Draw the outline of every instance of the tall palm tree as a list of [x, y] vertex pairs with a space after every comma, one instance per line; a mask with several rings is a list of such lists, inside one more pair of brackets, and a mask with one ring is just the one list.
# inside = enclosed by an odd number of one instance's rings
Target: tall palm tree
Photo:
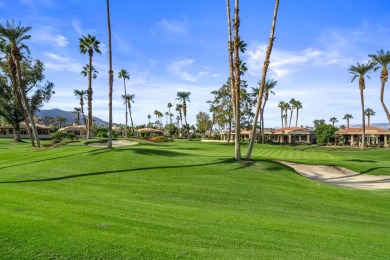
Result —
[[149, 122], [149, 126], [150, 124], [151, 115], [148, 115], [147, 117]]
[[331, 117], [329, 120], [332, 124], [334, 126], [337, 121], [338, 123], [338, 119], [335, 117]]
[[350, 122], [349, 120], [354, 118], [353, 117], [351, 114], [345, 114], [343, 118], [343, 119], [347, 120], [347, 128], [349, 128]]
[[264, 143], [265, 142], [264, 137], [264, 112], [266, 104], [269, 98], [269, 94], [271, 93], [271, 94], [275, 95], [275, 94], [272, 89], [277, 85], [278, 81], [276, 81], [273, 79], [269, 80], [266, 81], [264, 88], [265, 92], [264, 93], [264, 101], [263, 106], [260, 112], [261, 131], [262, 137], [262, 143]]
[[278, 105], [279, 109], [280, 107], [281, 113], [281, 128], [284, 128], [283, 117], [284, 119], [284, 113], [283, 115], [285, 103], [284, 101], [280, 101]]
[[271, 27], [271, 31], [266, 52], [263, 68], [262, 72], [261, 85], [259, 90], [259, 94], [253, 124], [252, 130], [251, 137], [247, 153], [245, 157], [246, 160], [250, 160], [256, 136], [256, 128], [257, 122], [259, 115], [260, 109], [262, 106], [262, 101], [267, 74], [269, 63], [270, 65], [270, 58], [273, 46], [274, 39], [275, 39], [274, 35], [275, 31], [277, 16], [279, 4], [279, 0], [275, 0], [275, 4], [273, 17], [273, 21]]
[[101, 54], [100, 47], [100, 43], [96, 38], [95, 36], [92, 36], [88, 34], [88, 36], [83, 36], [79, 40], [79, 45], [80, 53], [84, 54], [88, 53], [89, 57], [89, 68], [92, 68], [92, 69], [88, 69], [88, 88], [87, 92], [88, 98], [88, 114], [87, 135], [87, 139], [91, 138], [92, 117], [92, 98], [93, 94], [92, 85], [92, 75], [93, 68], [92, 63], [93, 56], [95, 52], [99, 54]]
[[370, 118], [371, 116], [375, 116], [376, 112], [371, 108], [367, 108], [366, 110], [365, 108], [365, 112], [364, 110], [366, 117], [367, 115], [367, 126], [370, 126]]
[[80, 102], [80, 105], [81, 113], [83, 117], [84, 124], [87, 125], [87, 122], [85, 116], [83, 107], [84, 105], [84, 100], [87, 98], [85, 97], [87, 94], [87, 90], [74, 90], [74, 95], [79, 98]]
[[81, 109], [77, 107], [74, 107], [74, 111], [72, 113], [76, 116], [75, 120], [77, 125], [79, 125], [80, 119], [80, 117]]
[[128, 105], [129, 95], [126, 94], [121, 96], [123, 101], [124, 101], [123, 105], [125, 105], [126, 109], [125, 125], [125, 136], [123, 137], [127, 138], [128, 128], [128, 114], [127, 116], [128, 110]]
[[298, 122], [299, 110], [302, 109], [302, 103], [300, 101], [296, 100], [295, 104], [296, 114], [296, 122], [295, 127], [299, 126], [298, 125]]
[[[179, 91], [181, 92], [177, 92], [177, 96], [176, 100], [178, 100], [182, 102], [182, 109], [184, 117], [185, 123], [185, 125], [187, 126], [187, 119], [186, 121], [187, 109], [187, 101], [190, 102], [189, 97], [191, 93], [190, 91]], [[187, 133], [188, 136], [188, 140], [190, 140], [189, 130], [186, 126]]]
[[128, 108], [131, 124], [133, 130], [134, 128], [133, 120], [132, 118], [131, 107], [131, 103], [134, 103], [135, 94], [128, 94], [127, 97], [128, 95], [128, 100], [127, 105], [128, 103]]
[[[32, 37], [27, 34], [33, 27], [25, 27], [21, 26], [21, 22], [17, 25], [15, 25], [13, 20], [11, 24], [7, 19], [5, 27], [0, 24], [0, 41], [4, 42], [10, 46], [11, 56], [14, 62], [16, 68], [17, 76], [18, 88], [22, 103], [26, 113], [26, 123], [27, 129], [31, 125], [33, 136], [34, 134], [35, 143], [37, 147], [40, 147], [40, 142], [37, 130], [26, 94], [24, 88], [23, 84], [21, 66], [20, 62], [22, 59], [21, 49], [26, 49], [28, 52], [28, 47], [22, 42], [29, 39]], [[34, 145], [34, 143], [31, 144]]]
[[361, 148], [364, 149], [365, 145], [365, 128], [364, 99], [365, 80], [364, 76], [372, 70], [375, 64], [376, 63], [369, 62], [366, 64], [362, 64], [358, 63], [355, 65], [351, 65], [347, 71], [353, 75], [351, 82], [351, 83], [357, 78], [359, 78], [359, 86], [361, 103], [362, 119], [362, 139]]
[[291, 127], [291, 123], [293, 116], [293, 112], [296, 108], [296, 101], [293, 97], [292, 100], [291, 98], [289, 102], [290, 106], [290, 116], [289, 123], [289, 127]]
[[380, 100], [383, 108], [385, 112], [389, 123], [390, 123], [390, 114], [384, 102], [384, 93], [385, 85], [388, 79], [388, 68], [387, 68], [390, 63], [390, 51], [384, 52], [383, 48], [382, 50], [378, 51], [376, 55], [368, 55], [372, 60], [375, 64], [374, 71], [379, 70], [377, 69], [382, 68], [380, 77], [381, 81], [381, 85]]
[[[130, 74], [124, 69], [122, 69], [118, 74], [118, 78], [123, 78], [124, 88], [124, 93], [125, 97], [127, 95], [126, 80], [126, 79], [129, 80], [130, 78]], [[125, 106], [125, 112], [126, 128], [128, 124], [128, 107], [126, 103]], [[125, 138], [127, 138], [127, 130], [125, 133]]]
[[166, 126], [168, 123], [168, 116], [171, 114], [167, 111], [165, 112], [166, 120]]
[[[171, 108], [173, 105], [169, 102], [167, 105], [167, 106], [169, 110], [169, 115], [171, 115]], [[170, 125], [172, 122], [172, 116], [170, 116]]]

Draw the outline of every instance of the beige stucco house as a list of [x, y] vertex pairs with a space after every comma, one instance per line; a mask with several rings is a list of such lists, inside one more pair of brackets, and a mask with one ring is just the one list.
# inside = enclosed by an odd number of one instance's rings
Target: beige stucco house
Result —
[[[0, 137], [7, 138], [14, 138], [15, 136], [15, 131], [13, 127], [9, 125], [0, 125]], [[38, 134], [40, 139], [50, 139], [50, 128], [44, 125], [39, 124], [35, 124], [37, 129]], [[20, 137], [24, 139], [29, 137], [27, 129], [25, 122], [22, 122], [19, 124], [20, 128]]]
[[147, 133], [147, 136], [145, 137], [150, 137], [159, 135], [159, 136], [163, 135], [164, 131], [152, 128], [139, 128], [141, 129], [136, 129], [134, 132], [134, 134], [136, 138], [140, 138], [141, 136], [141, 134], [139, 133], [143, 132]]
[[[376, 127], [366, 126], [365, 128], [365, 132], [366, 140], [368, 144], [382, 145], [386, 147], [389, 147], [388, 143], [390, 139], [390, 130], [388, 130]], [[361, 141], [362, 132], [362, 128], [348, 128], [344, 129], [340, 129], [335, 133], [342, 135], [345, 139], [345, 144], [353, 146], [359, 146]]]
[[86, 125], [81, 125], [73, 124], [75, 125], [64, 127], [59, 129], [59, 131], [70, 133], [72, 133], [77, 137], [86, 138], [87, 134], [87, 130]]

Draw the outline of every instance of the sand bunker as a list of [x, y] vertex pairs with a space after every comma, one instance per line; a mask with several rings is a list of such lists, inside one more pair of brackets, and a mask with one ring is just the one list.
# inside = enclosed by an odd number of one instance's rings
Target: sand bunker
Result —
[[[140, 143], [126, 140], [113, 140], [112, 142], [112, 146], [115, 147], [125, 146], [136, 145]], [[107, 142], [93, 142], [95, 143], [91, 143], [87, 144], [90, 146], [99, 147], [107, 147]]]
[[276, 161], [294, 169], [298, 173], [308, 178], [325, 183], [337, 186], [345, 187], [349, 188], [368, 189], [390, 189], [390, 176], [377, 176], [358, 173], [348, 169], [336, 166], [311, 165], [294, 163], [290, 162], [282, 161]]

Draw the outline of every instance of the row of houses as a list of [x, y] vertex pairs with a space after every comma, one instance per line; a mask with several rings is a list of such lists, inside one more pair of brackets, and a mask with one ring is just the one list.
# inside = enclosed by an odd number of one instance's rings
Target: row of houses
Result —
[[[312, 144], [316, 142], [314, 131], [311, 129], [300, 127], [291, 127], [293, 128], [270, 129], [264, 131], [267, 140], [276, 143], [296, 144], [301, 143]], [[374, 127], [366, 127], [365, 132], [367, 140], [371, 143], [381, 145], [388, 147], [388, 143], [390, 139], [390, 130]], [[348, 128], [339, 130], [336, 133], [342, 136], [344, 144], [352, 146], [359, 146], [361, 141], [362, 132], [362, 128]], [[87, 131], [85, 125], [73, 125], [58, 129], [61, 131], [71, 133], [80, 138], [86, 137]], [[144, 128], [135, 130], [135, 137], [141, 137], [141, 133], [144, 132], [147, 137], [158, 135], [164, 135], [163, 131], [151, 128]], [[12, 126], [6, 125], [0, 125], [0, 137], [14, 138], [15, 131]], [[50, 128], [44, 125], [36, 124], [38, 132], [40, 138], [45, 139], [50, 139]], [[26, 124], [22, 122], [20, 125], [20, 132], [21, 138], [29, 138], [26, 127]], [[242, 129], [240, 135], [242, 140], [249, 140], [251, 137], [251, 130]], [[228, 140], [229, 136], [229, 131], [224, 131], [220, 133], [222, 140]], [[120, 132], [123, 130], [118, 126], [113, 126], [113, 130]], [[230, 131], [231, 140], [234, 140], [234, 131]], [[260, 135], [259, 129], [256, 135]]]
[[[301, 127], [291, 127], [293, 128], [269, 129], [264, 131], [267, 140], [271, 142], [278, 143], [294, 144], [301, 143], [311, 144], [316, 143], [315, 135], [313, 130]], [[388, 143], [390, 139], [390, 130], [374, 127], [366, 127], [365, 129], [366, 141], [373, 144], [380, 145], [387, 147], [389, 146]], [[362, 132], [362, 128], [349, 128], [338, 130], [336, 133], [343, 137], [343, 141], [345, 145], [355, 146], [359, 146], [361, 142]], [[240, 134], [242, 140], [249, 140], [252, 134], [250, 130], [243, 129]], [[220, 132], [222, 140], [228, 140], [229, 131]], [[231, 131], [230, 133], [232, 141], [234, 139], [234, 131]], [[258, 129], [256, 135], [260, 136], [260, 132]]]

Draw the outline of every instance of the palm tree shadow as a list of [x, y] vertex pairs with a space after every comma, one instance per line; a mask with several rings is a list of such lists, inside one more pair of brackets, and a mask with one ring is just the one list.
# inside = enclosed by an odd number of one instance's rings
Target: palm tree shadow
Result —
[[61, 156], [48, 158], [37, 160], [21, 163], [8, 166], [6, 166], [0, 167], [0, 169], [4, 169], [16, 167], [26, 165], [43, 162], [48, 161], [65, 158], [70, 157], [77, 156], [81, 154], [85, 154], [88, 153], [93, 154], [91, 155], [102, 153], [107, 151], [101, 151], [106, 149], [104, 148], [99, 148], [101, 149], [96, 149], [92, 151], [85, 151], [83, 152], [70, 154]]
[[231, 162], [231, 158], [226, 160], [221, 160], [217, 162], [208, 163], [202, 164], [184, 165], [180, 166], [164, 166], [146, 167], [130, 169], [117, 170], [109, 171], [104, 171], [88, 173], [78, 174], [63, 176], [49, 178], [39, 179], [22, 180], [12, 181], [6, 181], [0, 182], [0, 184], [4, 184], [25, 183], [43, 182], [54, 181], [60, 181], [62, 180], [78, 178], [95, 176], [111, 174], [116, 173], [127, 173], [135, 171], [145, 171], [159, 169], [173, 169], [178, 168], [199, 167], [213, 165], [222, 164]]
[[362, 172], [362, 174], [368, 173], [374, 171], [374, 170], [383, 169], [390, 169], [390, 167], [373, 167], [375, 168], [371, 168], [367, 170]]

